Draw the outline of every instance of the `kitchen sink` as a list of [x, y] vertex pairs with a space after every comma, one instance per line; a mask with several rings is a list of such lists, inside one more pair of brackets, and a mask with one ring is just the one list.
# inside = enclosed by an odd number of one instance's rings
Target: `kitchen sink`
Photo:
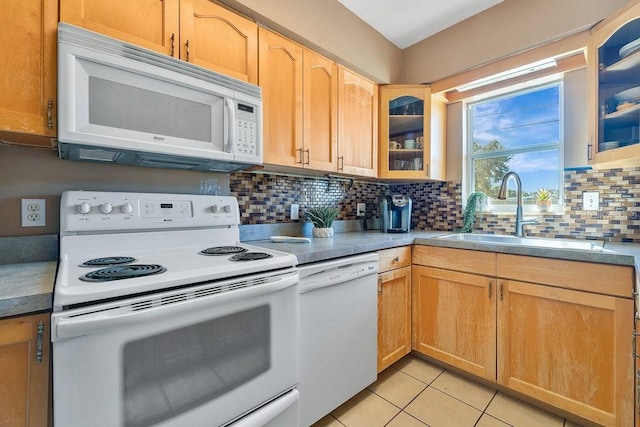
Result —
[[589, 241], [547, 238], [519, 237], [508, 235], [472, 234], [459, 233], [457, 234], [450, 234], [437, 237], [438, 239], [478, 243], [514, 245], [519, 246], [545, 248], [551, 248], [589, 251], [603, 251], [602, 243]]

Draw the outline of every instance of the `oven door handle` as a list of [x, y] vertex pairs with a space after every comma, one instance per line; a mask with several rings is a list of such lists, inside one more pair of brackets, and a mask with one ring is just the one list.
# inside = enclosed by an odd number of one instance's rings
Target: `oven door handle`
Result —
[[299, 393], [297, 389], [293, 389], [285, 394], [237, 421], [229, 425], [229, 427], [261, 427], [265, 425], [287, 410], [288, 408], [299, 400]]
[[[277, 292], [298, 283], [298, 272], [277, 277], [277, 281], [261, 286], [255, 286], [237, 290], [184, 300], [177, 298], [173, 303], [154, 305], [148, 308], [133, 310], [131, 306], [133, 302], [154, 299], [166, 299], [184, 294], [193, 293], [193, 289], [171, 291], [134, 299], [131, 303], [119, 307], [115, 304], [113, 309], [102, 309], [84, 314], [77, 314], [66, 312], [52, 314], [52, 338], [53, 342], [85, 335], [103, 333], [113, 329], [121, 328], [154, 320], [158, 318], [172, 318], [177, 315], [184, 314], [192, 314], [199, 311], [209, 312], [212, 307], [228, 304], [241, 300], [258, 297], [267, 294]], [[198, 291], [204, 287], [197, 287]]]

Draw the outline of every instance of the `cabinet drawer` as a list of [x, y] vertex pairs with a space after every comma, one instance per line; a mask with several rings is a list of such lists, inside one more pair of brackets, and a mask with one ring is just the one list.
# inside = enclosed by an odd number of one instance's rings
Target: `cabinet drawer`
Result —
[[614, 265], [562, 260], [505, 254], [497, 254], [497, 277], [548, 285], [627, 298], [632, 298], [632, 289], [634, 281], [634, 271], [632, 267]]
[[428, 246], [414, 245], [413, 249], [412, 262], [414, 264], [445, 269], [448, 270], [454, 270], [492, 276], [496, 276], [496, 254], [488, 252], [483, 252], [479, 251]]
[[383, 272], [388, 271], [402, 267], [411, 266], [411, 246], [404, 247], [392, 248], [378, 251], [379, 257], [379, 272]]

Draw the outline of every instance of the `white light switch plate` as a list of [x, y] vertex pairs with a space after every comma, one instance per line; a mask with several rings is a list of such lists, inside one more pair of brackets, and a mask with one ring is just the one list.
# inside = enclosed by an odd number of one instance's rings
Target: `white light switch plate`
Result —
[[365, 216], [366, 210], [366, 203], [357, 203], [357, 211], [356, 216]]
[[583, 192], [583, 210], [599, 210], [599, 192]]

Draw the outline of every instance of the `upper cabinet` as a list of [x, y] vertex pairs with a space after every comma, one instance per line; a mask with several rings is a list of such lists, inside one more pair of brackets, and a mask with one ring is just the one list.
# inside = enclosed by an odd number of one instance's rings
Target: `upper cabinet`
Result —
[[75, 25], [196, 64], [221, 73], [246, 81], [257, 84], [257, 24], [207, 0], [142, 0], [134, 2], [122, 0], [115, 0], [107, 2], [96, 0], [60, 0], [60, 21]]
[[425, 85], [386, 85], [380, 87], [380, 118], [379, 122], [380, 132], [380, 178], [416, 179], [445, 179], [445, 141], [444, 136], [446, 105], [435, 97], [432, 97], [430, 87]]
[[3, 12], [0, 16], [0, 39], [5, 48], [0, 51], [0, 62], [3, 76], [0, 82], [0, 139], [4, 141], [47, 147], [53, 147], [53, 138], [56, 134], [56, 37], [58, 13], [57, 0], [3, 0]]
[[262, 89], [263, 101], [263, 120], [264, 162], [284, 166], [302, 166], [304, 162], [302, 142], [302, 104], [303, 74], [302, 67], [303, 59], [302, 48], [295, 43], [277, 34], [265, 29], [259, 28], [259, 84]]
[[617, 14], [609, 18], [594, 28], [588, 46], [589, 92], [589, 108], [590, 134], [589, 161], [594, 164], [605, 164], [613, 166], [628, 166], [640, 164], [640, 3], [635, 2], [632, 6], [627, 6]]
[[259, 83], [263, 92], [264, 162], [271, 166], [300, 168], [323, 172], [342, 172], [355, 175], [375, 176], [376, 145], [374, 140], [377, 113], [375, 84], [352, 72], [338, 66], [332, 61], [276, 33], [259, 28]]
[[341, 66], [338, 67], [338, 172], [362, 176], [377, 177], [378, 149], [377, 145], [378, 103], [378, 93], [377, 84]]

